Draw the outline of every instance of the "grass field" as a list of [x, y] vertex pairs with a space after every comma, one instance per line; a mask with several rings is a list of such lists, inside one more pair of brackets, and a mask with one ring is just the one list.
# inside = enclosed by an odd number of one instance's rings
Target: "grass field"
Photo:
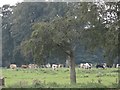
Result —
[[69, 69], [67, 68], [59, 68], [56, 72], [56, 70], [54, 71], [50, 68], [43, 68], [39, 69], [18, 69], [14, 70], [8, 69], [2, 69], [2, 76], [6, 77], [5, 78], [5, 87], [8, 88], [13, 87], [17, 88], [24, 87], [46, 87], [44, 88], [53, 87], [58, 87], [69, 88], [67, 87], [74, 88], [115, 88], [117, 87], [118, 79], [118, 69], [114, 68], [100, 69], [93, 68], [90, 70], [88, 70], [77, 68], [76, 67], [77, 84], [75, 85], [70, 85], [69, 73]]

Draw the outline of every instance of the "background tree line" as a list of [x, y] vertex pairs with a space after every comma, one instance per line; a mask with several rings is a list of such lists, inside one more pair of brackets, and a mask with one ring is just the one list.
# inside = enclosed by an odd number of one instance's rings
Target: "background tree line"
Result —
[[[119, 21], [118, 16], [119, 18], [119, 2], [113, 3], [100, 3], [102, 2], [94, 3], [59, 3], [50, 3], [48, 2], [38, 3], [22, 2], [24, 3], [20, 3], [15, 6], [5, 5], [3, 5], [2, 10], [2, 58], [3, 66], [7, 66], [11, 63], [15, 63], [19, 65], [23, 64], [24, 63], [32, 63], [36, 62], [41, 61], [45, 63], [51, 62], [52, 63], [64, 63], [67, 58], [68, 58], [65, 53], [69, 54], [68, 53], [69, 49], [71, 48], [75, 50], [74, 52], [75, 56], [75, 63], [86, 62], [99, 63], [107, 61], [110, 64], [114, 62], [117, 63], [118, 57], [118, 47]], [[29, 48], [25, 48], [22, 52], [21, 46], [25, 46], [28, 45], [29, 46], [33, 44], [35, 44]], [[30, 40], [30, 44], [29, 45], [28, 43]], [[25, 53], [23, 53], [24, 50]]]

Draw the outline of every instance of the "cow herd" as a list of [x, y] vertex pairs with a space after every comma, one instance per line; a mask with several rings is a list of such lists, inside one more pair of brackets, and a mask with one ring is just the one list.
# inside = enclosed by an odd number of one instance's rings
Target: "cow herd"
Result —
[[[38, 66], [37, 64], [31, 64], [25, 65], [21, 65], [19, 68], [27, 69], [27, 68], [31, 69], [44, 68], [52, 68], [52, 70], [57, 70], [57, 68], [62, 68], [66, 66], [63, 64], [53, 64], [47, 63], [49, 64], [43, 65]], [[119, 64], [114, 65], [113, 63], [113, 66], [111, 66], [110, 66], [105, 63], [101, 64], [96, 64], [98, 65], [93, 66], [93, 64], [89, 63], [82, 63], [77, 66], [80, 68], [87, 69], [91, 69], [93, 67], [106, 69], [104, 68], [112, 68], [114, 66], [115, 68], [116, 68], [120, 67], [120, 64]], [[18, 68], [17, 65], [15, 64], [10, 64], [9, 68], [10, 66], [10, 69], [14, 69]]]
[[[28, 65], [21, 65], [20, 69], [21, 68], [25, 68], [23, 69], [31, 68], [29, 69], [36, 68], [34, 69], [38, 68], [38, 65], [36, 64], [30, 64]], [[17, 65], [15, 64], [10, 64], [10, 69], [16, 69], [17, 67]]]
[[[25, 65], [21, 65], [19, 68], [25, 69], [29, 68], [30, 69], [44, 68], [52, 68], [53, 70], [57, 70], [57, 68], [61, 68], [65, 65], [61, 64], [52, 64], [52, 65], [48, 63], [49, 64], [43, 65], [38, 66], [37, 64], [31, 64]], [[18, 68], [17, 66], [16, 64], [10, 64], [9, 68], [10, 66], [10, 69], [14, 69]]]
[[[116, 64], [115, 66], [115, 64], [111, 65], [107, 65], [106, 63], [102, 63], [100, 64], [96, 64], [95, 67], [98, 68], [102, 68], [103, 69], [108, 68], [112, 68], [112, 67], [116, 68], [120, 67], [120, 64]], [[91, 69], [93, 65], [90, 63], [82, 63], [78, 66], [81, 68], [87, 69]]]

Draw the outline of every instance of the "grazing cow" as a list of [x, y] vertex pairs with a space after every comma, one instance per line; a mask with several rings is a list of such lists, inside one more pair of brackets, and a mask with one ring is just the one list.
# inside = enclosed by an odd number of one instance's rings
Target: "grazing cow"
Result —
[[112, 68], [114, 66], [112, 65], [106, 65], [107, 68]]
[[80, 68], [84, 68], [84, 64], [82, 62], [80, 65]]
[[119, 68], [120, 66], [120, 64], [116, 64], [116, 68]]
[[38, 67], [38, 65], [36, 64], [30, 64], [29, 63], [28, 68], [33, 69], [39, 68]]
[[114, 63], [112, 67], [116, 68], [114, 67], [116, 67]]
[[46, 68], [46, 65], [41, 65], [41, 68]]
[[49, 64], [50, 63], [46, 64], [46, 68], [50, 68], [52, 66]]
[[33, 64], [29, 64], [28, 67], [29, 68], [31, 69], [34, 68]]
[[58, 65], [54, 64], [52, 64], [52, 69], [55, 70], [58, 68]]
[[84, 63], [84, 68], [87, 69], [91, 69], [91, 67], [87, 62], [85, 65]]
[[15, 64], [10, 64], [10, 69], [16, 69], [17, 67], [17, 65]]
[[65, 66], [63, 64], [59, 64], [58, 66], [59, 68], [63, 68]]
[[84, 63], [86, 64], [82, 63], [80, 64], [80, 68], [89, 69], [91, 69], [92, 65], [93, 64]]
[[104, 64], [98, 64], [97, 63], [96, 68], [101, 68], [105, 69], [106, 65]]
[[29, 67], [28, 65], [20, 65], [22, 66], [20, 67], [25, 69]]
[[91, 63], [87, 63], [90, 65], [90, 69], [93, 65]]
[[102, 65], [107, 68], [112, 68], [112, 65], [109, 65], [105, 63], [102, 64]]

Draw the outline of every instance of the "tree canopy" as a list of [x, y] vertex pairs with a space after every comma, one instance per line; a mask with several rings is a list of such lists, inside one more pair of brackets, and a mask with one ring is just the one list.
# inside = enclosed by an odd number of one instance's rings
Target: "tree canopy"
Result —
[[[60, 17], [61, 16], [56, 17], [51, 20], [47, 21], [42, 21], [38, 22], [33, 25], [33, 30], [34, 30], [31, 35], [31, 39], [29, 40], [27, 46], [30, 48], [24, 49], [27, 51], [31, 50], [33, 52], [33, 56], [36, 61], [46, 60], [43, 57], [49, 56], [57, 54], [61, 56], [62, 55], [69, 58], [70, 66], [70, 75], [71, 83], [76, 83], [75, 66], [75, 53], [76, 49], [80, 47], [81, 44], [88, 48], [86, 49], [91, 52], [91, 51], [95, 51], [98, 49], [102, 49], [104, 54], [105, 59], [108, 61], [107, 64], [112, 64], [114, 59], [117, 58], [118, 53], [117, 48], [118, 50], [117, 44], [118, 46], [118, 25], [115, 24], [119, 23], [117, 21], [117, 3], [113, 3], [111, 6], [111, 3], [102, 3], [104, 4], [96, 3], [69, 3], [68, 6], [69, 8], [69, 4], [72, 8], [72, 10], [71, 11], [71, 7], [64, 16]], [[62, 54], [59, 53], [63, 52]]]
[[[16, 63], [20, 65], [23, 63], [31, 63], [35, 62], [40, 64], [44, 63], [45, 64], [49, 62], [54, 63], [58, 62], [55, 60], [59, 60], [59, 62], [64, 63], [67, 58], [71, 58], [73, 65], [73, 69], [76, 60], [80, 62], [98, 62], [98, 60], [93, 56], [97, 56], [100, 60], [102, 62], [106, 62], [103, 59], [107, 60], [107, 64], [117, 63], [118, 58], [119, 36], [119, 29], [120, 3], [118, 2], [81, 2], [77, 3], [67, 2], [69, 3], [63, 2], [54, 3], [46, 2], [37, 3], [29, 2], [22, 2], [24, 3], [20, 3], [15, 6], [5, 5], [2, 8], [2, 41], [2, 55], [3, 65], [6, 66], [10, 64], [11, 63]], [[94, 58], [89, 58], [92, 57]]]

